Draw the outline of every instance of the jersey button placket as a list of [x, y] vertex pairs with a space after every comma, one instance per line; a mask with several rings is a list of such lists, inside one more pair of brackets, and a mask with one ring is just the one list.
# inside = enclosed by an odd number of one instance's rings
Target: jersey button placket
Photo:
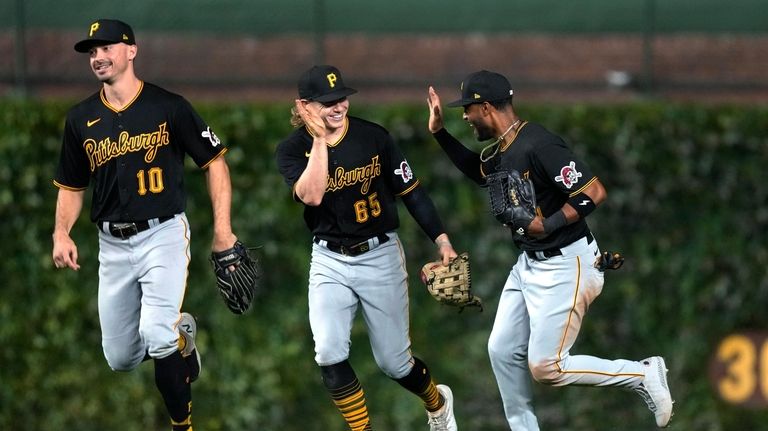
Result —
[[128, 192], [126, 187], [125, 186], [121, 186], [120, 189], [120, 200], [123, 204], [127, 202], [128, 200]]

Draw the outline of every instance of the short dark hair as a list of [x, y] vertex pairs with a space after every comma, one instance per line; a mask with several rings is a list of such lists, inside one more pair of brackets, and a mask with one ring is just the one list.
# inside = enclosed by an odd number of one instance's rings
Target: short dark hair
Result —
[[508, 107], [512, 107], [512, 97], [508, 98], [494, 101], [489, 101], [487, 102], [497, 110], [501, 111], [506, 109]]

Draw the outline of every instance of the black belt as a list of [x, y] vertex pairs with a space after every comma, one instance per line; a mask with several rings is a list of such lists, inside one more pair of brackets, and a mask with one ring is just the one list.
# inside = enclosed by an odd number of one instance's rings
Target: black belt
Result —
[[353, 245], [346, 246], [345, 244], [324, 240], [316, 237], [312, 240], [317, 244], [321, 244], [321, 241], [325, 241], [325, 247], [333, 252], [347, 256], [355, 256], [360, 255], [376, 247], [377, 245], [372, 243], [373, 238], [378, 239], [378, 246], [385, 243], [389, 240], [389, 236], [385, 234], [380, 234], [375, 237], [360, 242]]
[[174, 216], [166, 216], [152, 219], [132, 222], [99, 222], [97, 223], [100, 230], [117, 238], [126, 239], [131, 237], [150, 228], [158, 225], [174, 218]]
[[[539, 250], [527, 250], [525, 251], [529, 258], [539, 261], [543, 261], [552, 257], [559, 256], [563, 255], [563, 254], [560, 248], [549, 248], [551, 249]], [[594, 238], [590, 231], [586, 236], [587, 242], [590, 245], [594, 240]]]

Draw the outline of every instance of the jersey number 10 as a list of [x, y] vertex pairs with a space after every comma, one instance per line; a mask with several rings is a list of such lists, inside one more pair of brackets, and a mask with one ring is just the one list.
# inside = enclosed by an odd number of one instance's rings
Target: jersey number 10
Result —
[[147, 171], [139, 170], [136, 175], [138, 182], [138, 194], [142, 196], [146, 195], [148, 191], [154, 194], [162, 192], [164, 188], [162, 167], [152, 167]]

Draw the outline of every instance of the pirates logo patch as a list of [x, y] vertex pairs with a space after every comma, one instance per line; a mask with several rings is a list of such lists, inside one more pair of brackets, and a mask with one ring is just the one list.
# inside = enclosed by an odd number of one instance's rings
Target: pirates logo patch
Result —
[[571, 160], [568, 166], [563, 166], [560, 170], [560, 174], [553, 179], [557, 182], [562, 182], [567, 189], [571, 189], [571, 187], [577, 183], [579, 178], [582, 177], [582, 173], [578, 172], [576, 169], [575, 162]]
[[408, 182], [413, 178], [413, 174], [408, 162], [404, 160], [400, 163], [400, 167], [393, 172], [401, 177], [404, 183]]
[[213, 147], [220, 145], [220, 141], [216, 134], [212, 131], [210, 127], [207, 127], [201, 134], [201, 136], [208, 139]]

